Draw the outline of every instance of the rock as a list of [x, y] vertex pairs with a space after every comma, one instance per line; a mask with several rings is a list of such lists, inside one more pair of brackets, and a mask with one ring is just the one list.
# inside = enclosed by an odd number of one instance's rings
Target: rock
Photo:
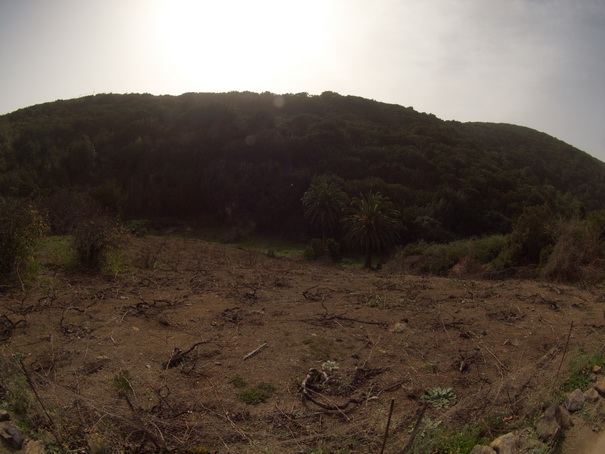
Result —
[[571, 412], [579, 411], [583, 408], [585, 400], [584, 393], [578, 388], [568, 395], [565, 401], [565, 407]]
[[11, 448], [18, 450], [22, 448], [25, 441], [25, 437], [20, 429], [12, 424], [8, 423], [4, 423], [0, 428], [0, 439], [4, 440]]
[[513, 432], [506, 434], [501, 436], [495, 439], [489, 446], [494, 449], [497, 454], [517, 454], [518, 436]]
[[601, 399], [599, 399], [594, 409], [594, 413], [596, 417], [601, 418], [605, 418], [605, 401]]
[[28, 440], [23, 449], [23, 454], [45, 454], [46, 452], [43, 441], [36, 441]]
[[0, 410], [0, 422], [7, 421], [9, 421], [11, 418], [9, 413], [5, 410]]
[[560, 423], [562, 429], [564, 430], [574, 425], [573, 422], [570, 412], [563, 406], [559, 404]]
[[488, 446], [476, 445], [469, 454], [496, 454], [496, 451], [492, 448]]
[[556, 404], [549, 407], [538, 419], [535, 424], [536, 431], [539, 439], [546, 443], [550, 443], [556, 441], [560, 435], [562, 430], [561, 423], [561, 416], [559, 408], [559, 405]]
[[409, 326], [405, 323], [395, 323], [391, 329], [390, 330], [391, 332], [396, 333], [403, 333], [409, 330]]
[[601, 396], [605, 396], [605, 378], [602, 378], [598, 380], [594, 386], [594, 388]]
[[599, 398], [599, 394], [596, 389], [592, 388], [584, 392], [585, 400], [589, 402], [596, 402]]

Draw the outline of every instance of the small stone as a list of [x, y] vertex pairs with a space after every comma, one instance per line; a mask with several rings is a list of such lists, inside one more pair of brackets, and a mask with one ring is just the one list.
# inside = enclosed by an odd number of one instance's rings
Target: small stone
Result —
[[586, 401], [591, 402], [596, 402], [599, 398], [599, 394], [596, 389], [592, 388], [584, 392], [584, 394]]
[[11, 418], [10, 414], [5, 410], [0, 410], [0, 422], [5, 421], [9, 421]]
[[569, 412], [573, 412], [581, 410], [583, 408], [585, 400], [584, 393], [578, 388], [568, 395], [565, 401], [565, 406]]
[[601, 396], [605, 396], [605, 378], [602, 378], [598, 380], [594, 386], [594, 388]]
[[605, 418], [605, 402], [603, 399], [599, 399], [594, 408], [594, 413], [597, 418]]
[[602, 369], [602, 367], [597, 365], [596, 365], [592, 368], [592, 372], [596, 374], [600, 373]]
[[558, 404], [557, 406], [556, 404], [549, 407], [538, 419], [535, 425], [538, 438], [545, 443], [553, 443], [557, 440], [561, 433], [561, 417]]
[[518, 435], [512, 432], [501, 436], [495, 439], [490, 445], [498, 454], [517, 454]]
[[567, 429], [573, 426], [573, 421], [570, 413], [564, 406], [560, 405], [558, 406], [560, 417], [560, 424], [562, 429]]
[[478, 445], [476, 445], [469, 454], [496, 454], [496, 451], [492, 448], [488, 446]]
[[391, 329], [390, 331], [394, 333], [403, 333], [407, 331], [408, 331], [409, 328], [407, 324], [403, 323], [395, 323]]
[[23, 450], [23, 454], [45, 454], [46, 452], [44, 444], [42, 441], [35, 441], [29, 440], [25, 445], [24, 449]]

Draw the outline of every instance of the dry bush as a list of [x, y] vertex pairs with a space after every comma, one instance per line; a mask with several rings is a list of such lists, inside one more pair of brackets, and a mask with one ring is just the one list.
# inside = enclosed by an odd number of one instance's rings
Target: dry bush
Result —
[[451, 276], [459, 279], [470, 278], [478, 278], [482, 277], [485, 271], [485, 265], [481, 264], [478, 260], [470, 256], [466, 256], [461, 259], [451, 270], [449, 274]]
[[567, 282], [590, 281], [595, 282], [603, 279], [603, 273], [598, 265], [603, 257], [604, 253], [603, 245], [599, 238], [599, 233], [594, 225], [583, 221], [573, 220], [561, 224], [558, 229], [556, 242], [553, 249], [541, 270], [541, 277], [558, 281]]
[[81, 266], [88, 269], [99, 270], [105, 263], [109, 252], [116, 249], [124, 241], [124, 233], [116, 219], [104, 213], [98, 213], [88, 218], [81, 220], [79, 224], [73, 232], [73, 246], [77, 255], [78, 261]]
[[22, 269], [30, 261], [37, 241], [48, 229], [44, 218], [38, 208], [30, 202], [19, 200], [0, 200], [0, 275], [10, 275]]

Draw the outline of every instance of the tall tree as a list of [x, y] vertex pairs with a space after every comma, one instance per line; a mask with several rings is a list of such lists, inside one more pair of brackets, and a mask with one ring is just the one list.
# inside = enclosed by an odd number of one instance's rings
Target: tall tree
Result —
[[385, 252], [393, 246], [397, 240], [402, 225], [400, 213], [393, 206], [389, 199], [378, 192], [370, 192], [352, 200], [353, 212], [344, 219], [347, 230], [347, 239], [351, 246], [365, 253], [366, 257], [364, 267], [371, 268], [373, 255]]
[[331, 181], [324, 177], [321, 177], [316, 179], [304, 194], [301, 200], [305, 208], [304, 214], [311, 224], [317, 231], [321, 232], [324, 243], [329, 236], [335, 236], [338, 230], [340, 221], [343, 215], [344, 210], [349, 202], [348, 197], [337, 182]]

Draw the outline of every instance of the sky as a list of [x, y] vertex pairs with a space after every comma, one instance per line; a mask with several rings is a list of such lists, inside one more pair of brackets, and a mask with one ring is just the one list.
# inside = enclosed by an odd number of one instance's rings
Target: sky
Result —
[[322, 94], [325, 90], [407, 106], [446, 120], [499, 122], [523, 125], [548, 133], [605, 162], [605, 0], [0, 0], [0, 115], [35, 104], [101, 93], [144, 93], [177, 95], [187, 92], [216, 92], [239, 91]]

